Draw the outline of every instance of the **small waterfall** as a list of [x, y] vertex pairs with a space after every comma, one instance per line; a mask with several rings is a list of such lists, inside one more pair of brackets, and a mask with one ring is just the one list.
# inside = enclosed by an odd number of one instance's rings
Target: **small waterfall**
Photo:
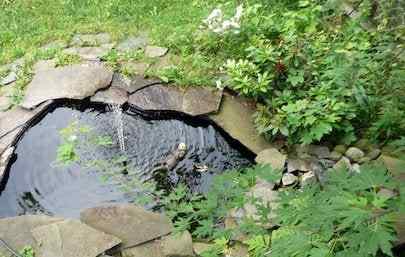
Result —
[[118, 139], [121, 152], [124, 154], [126, 153], [125, 138], [124, 134], [123, 117], [123, 113], [122, 106], [118, 104], [109, 104], [108, 106], [110, 110], [114, 113], [115, 117], [114, 118], [114, 125], [117, 132]]

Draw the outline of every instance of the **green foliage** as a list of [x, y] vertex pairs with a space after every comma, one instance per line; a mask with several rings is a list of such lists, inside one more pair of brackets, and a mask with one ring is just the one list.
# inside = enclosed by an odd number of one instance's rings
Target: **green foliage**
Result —
[[[265, 224], [268, 213], [262, 212], [263, 223], [246, 219], [238, 227], [231, 229], [224, 229], [223, 223], [226, 213], [233, 208], [241, 207], [250, 200], [245, 194], [254, 183], [257, 177], [263, 178], [263, 173], [272, 181], [280, 178], [277, 172], [268, 167], [258, 166], [240, 173], [231, 172], [218, 176], [206, 196], [190, 196], [184, 186], [180, 186], [163, 201], [167, 214], [172, 218], [177, 229], [181, 231], [186, 229], [191, 231], [195, 237], [214, 240], [213, 246], [201, 255], [208, 257], [215, 257], [226, 256], [231, 248], [233, 235], [242, 232], [248, 237], [244, 242], [248, 247], [250, 257], [258, 257], [270, 256], [291, 257], [297, 256], [320, 257], [333, 256], [340, 257], [359, 256], [357, 257], [393, 256], [391, 250], [396, 239], [394, 228], [395, 216], [404, 212], [403, 208], [405, 199], [402, 193], [391, 198], [379, 193], [380, 189], [388, 189], [398, 193], [398, 189], [405, 187], [393, 178], [384, 167], [374, 166], [363, 166], [360, 173], [352, 173], [345, 171], [329, 171], [328, 179], [322, 188], [315, 184], [307, 186], [299, 190], [285, 190], [279, 192], [280, 196], [279, 204], [276, 210], [276, 223], [281, 227], [270, 230], [263, 229], [260, 224]], [[260, 210], [260, 200], [257, 204]]]
[[31, 246], [27, 246], [25, 247], [24, 247], [22, 251], [20, 253], [22, 257], [35, 257], [35, 254], [33, 248]]
[[[359, 134], [369, 127], [369, 134], [378, 141], [395, 139], [404, 133], [403, 113], [405, 109], [400, 99], [404, 97], [403, 82], [404, 75], [402, 68], [405, 60], [401, 57], [399, 34], [395, 30], [387, 31], [386, 18], [374, 17], [377, 29], [370, 34], [362, 28], [366, 14], [370, 11], [369, 5], [363, 4], [370, 1], [362, 1], [359, 7], [360, 17], [356, 19], [348, 19], [342, 16], [341, 4], [336, 1], [281, 1], [269, 4], [248, 5], [242, 26], [240, 38], [249, 37], [245, 40], [249, 44], [243, 57], [238, 60], [228, 60], [225, 67], [230, 77], [230, 87], [244, 95], [253, 97], [263, 104], [256, 116], [256, 121], [259, 131], [271, 138], [281, 135], [287, 137], [290, 143], [312, 143], [332, 135], [346, 142], [354, 141], [355, 131]], [[390, 9], [389, 4], [381, 4], [381, 15], [385, 15], [383, 10]]]
[[399, 211], [400, 203], [399, 198], [389, 198], [377, 193], [382, 188], [394, 190], [399, 186], [383, 167], [363, 167], [361, 174], [351, 174], [347, 172], [331, 172], [329, 179], [324, 189], [317, 187], [307, 187], [302, 191], [290, 191], [281, 194], [280, 206], [277, 210], [277, 215], [281, 228], [273, 232], [272, 239], [272, 256], [357, 256], [361, 257], [374, 256], [392, 256], [391, 249], [395, 240], [395, 233], [393, 227], [393, 215]]
[[56, 56], [56, 66], [66, 66], [68, 65], [80, 63], [81, 59], [80, 56], [74, 54], [58, 53]]

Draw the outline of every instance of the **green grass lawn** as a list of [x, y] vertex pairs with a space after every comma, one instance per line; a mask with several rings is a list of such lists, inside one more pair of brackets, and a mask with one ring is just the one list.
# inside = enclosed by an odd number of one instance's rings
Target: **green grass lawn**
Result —
[[201, 20], [217, 5], [224, 1], [217, 0], [98, 0], [3, 0], [0, 4], [0, 64], [7, 63], [31, 51], [41, 45], [56, 39], [68, 40], [76, 33], [109, 32], [117, 40], [123, 38], [127, 35], [135, 34], [140, 31], [148, 31], [150, 35], [157, 43], [178, 48], [182, 47], [178, 42], [187, 39], [188, 32], [194, 30], [201, 24]]

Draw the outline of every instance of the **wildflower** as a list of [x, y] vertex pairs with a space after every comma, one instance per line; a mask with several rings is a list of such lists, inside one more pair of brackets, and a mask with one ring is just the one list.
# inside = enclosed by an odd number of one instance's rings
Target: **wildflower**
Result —
[[223, 34], [229, 31], [233, 31], [237, 35], [240, 31], [240, 25], [241, 19], [243, 15], [243, 10], [244, 10], [242, 5], [239, 5], [236, 10], [236, 11], [235, 15], [231, 18], [227, 20], [224, 20], [222, 10], [218, 8], [213, 10], [211, 13], [203, 22], [208, 29], [215, 33], [219, 34]]

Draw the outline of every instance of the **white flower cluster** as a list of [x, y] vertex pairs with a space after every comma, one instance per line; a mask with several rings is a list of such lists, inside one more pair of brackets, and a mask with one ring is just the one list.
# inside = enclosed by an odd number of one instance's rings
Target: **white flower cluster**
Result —
[[219, 34], [223, 34], [229, 31], [231, 31], [237, 35], [240, 31], [240, 25], [241, 19], [243, 15], [243, 5], [239, 5], [236, 10], [235, 14], [232, 18], [225, 20], [224, 19], [222, 10], [218, 8], [213, 10], [211, 13], [203, 22], [207, 28], [215, 33]]

